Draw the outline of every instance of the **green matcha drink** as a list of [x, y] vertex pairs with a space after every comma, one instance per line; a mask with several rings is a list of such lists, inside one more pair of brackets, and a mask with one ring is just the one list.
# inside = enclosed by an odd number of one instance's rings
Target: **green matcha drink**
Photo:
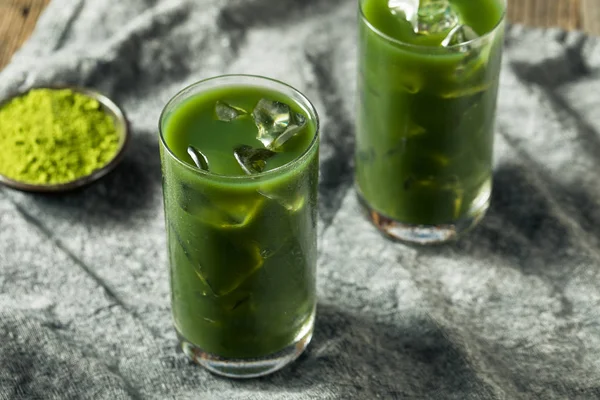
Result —
[[505, 0], [360, 0], [357, 138], [355, 178], [359, 197], [376, 226], [389, 236], [410, 242], [427, 243], [441, 242], [452, 239], [478, 222], [488, 208], [491, 188], [493, 133], [503, 37]]
[[270, 373], [295, 359], [306, 347], [312, 334], [316, 301], [315, 287], [318, 159], [318, 120], [315, 110], [305, 97], [287, 85], [264, 78], [248, 76], [222, 76], [195, 84], [176, 95], [165, 108], [160, 123], [164, 198], [169, 251], [174, 322], [185, 352], [199, 363], [219, 374], [236, 377], [251, 377]]

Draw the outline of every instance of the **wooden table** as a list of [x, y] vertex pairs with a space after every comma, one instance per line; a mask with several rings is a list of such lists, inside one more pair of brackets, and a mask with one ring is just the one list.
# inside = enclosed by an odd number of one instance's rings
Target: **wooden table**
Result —
[[[534, 26], [558, 26], [570, 30], [580, 29], [600, 36], [600, 0], [508, 0], [508, 21]], [[0, 68], [7, 64], [13, 54], [29, 36], [34, 27], [39, 16], [50, 0], [0, 0]]]

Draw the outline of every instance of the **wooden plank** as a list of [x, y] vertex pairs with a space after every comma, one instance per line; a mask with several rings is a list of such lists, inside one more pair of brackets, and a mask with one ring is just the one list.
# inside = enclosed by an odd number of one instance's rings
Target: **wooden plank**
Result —
[[[568, 30], [581, 29], [580, 0], [507, 0], [507, 17], [510, 22], [532, 26], [547, 27], [557, 26]], [[598, 5], [598, 0], [583, 0], [591, 2]]]
[[583, 27], [586, 31], [591, 33], [595, 35], [600, 35], [600, 0], [581, 0], [581, 11], [583, 23]]
[[540, 0], [528, 0], [528, 9], [526, 15], [527, 19], [525, 23], [532, 26], [544, 26], [545, 20], [544, 13], [545, 15], [545, 7], [542, 5]]
[[580, 8], [581, 5], [579, 0], [559, 0], [557, 10], [557, 26], [563, 27], [564, 29], [571, 30], [581, 29], [582, 28]]
[[32, 32], [41, 13], [50, 0], [0, 0], [0, 69], [7, 64], [14, 53], [19, 48]]
[[553, 1], [545, 1], [545, 9], [541, 15], [542, 19], [541, 23], [544, 26], [551, 26], [557, 23], [559, 15], [558, 14], [558, 8], [560, 0], [555, 0]]

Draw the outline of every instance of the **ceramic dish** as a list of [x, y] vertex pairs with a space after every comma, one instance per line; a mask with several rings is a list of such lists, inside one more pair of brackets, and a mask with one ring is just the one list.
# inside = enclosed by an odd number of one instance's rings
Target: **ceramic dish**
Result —
[[[34, 184], [17, 181], [0, 174], [0, 183], [6, 186], [23, 191], [43, 193], [62, 192], [69, 191], [86, 186], [96, 181], [104, 176], [114, 169], [123, 158], [131, 136], [128, 122], [122, 109], [115, 104], [111, 99], [96, 91], [85, 88], [70, 86], [48, 86], [44, 87], [36, 87], [31, 89], [68, 89], [85, 95], [96, 100], [100, 103], [102, 110], [113, 118], [117, 132], [120, 138], [118, 150], [113, 158], [103, 167], [94, 171], [90, 174], [65, 183], [55, 184]], [[25, 95], [29, 91], [25, 91], [12, 96], [0, 102], [0, 108], [5, 104], [15, 98]]]

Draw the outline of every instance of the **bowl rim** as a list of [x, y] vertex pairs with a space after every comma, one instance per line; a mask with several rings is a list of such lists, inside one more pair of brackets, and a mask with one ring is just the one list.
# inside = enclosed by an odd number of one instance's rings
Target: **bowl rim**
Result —
[[110, 161], [101, 168], [94, 171], [92, 173], [68, 182], [53, 184], [35, 184], [14, 180], [0, 173], [0, 184], [15, 189], [26, 192], [49, 193], [55, 193], [71, 191], [92, 184], [112, 171], [122, 160], [131, 141], [131, 135], [130, 124], [123, 109], [107, 96], [94, 89], [73, 85], [46, 85], [34, 86], [25, 90], [14, 93], [0, 100], [0, 108], [14, 99], [25, 95], [31, 91], [37, 89], [47, 89], [54, 90], [69, 89], [75, 92], [85, 95], [98, 101], [103, 107], [105, 112], [113, 117], [120, 136], [120, 147]]

